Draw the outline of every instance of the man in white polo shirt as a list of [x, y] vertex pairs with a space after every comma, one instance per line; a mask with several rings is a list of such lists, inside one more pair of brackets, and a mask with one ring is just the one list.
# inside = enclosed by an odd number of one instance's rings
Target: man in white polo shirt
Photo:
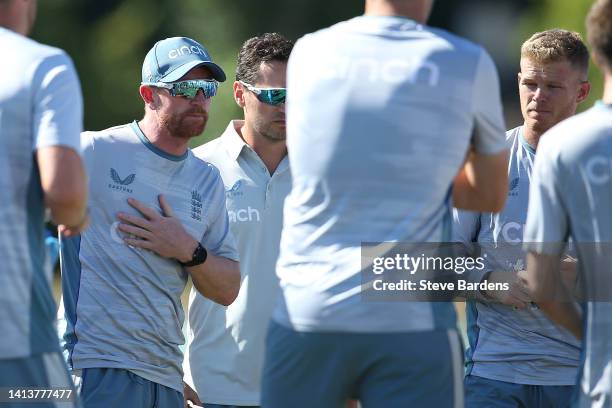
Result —
[[220, 137], [194, 150], [196, 156], [215, 165], [219, 170], [226, 188], [226, 202], [231, 230], [236, 239], [241, 261], [241, 287], [237, 300], [227, 308], [218, 305], [192, 290], [189, 303], [189, 334], [187, 351], [184, 362], [185, 380], [185, 398], [208, 407], [260, 406], [260, 375], [263, 363], [265, 333], [278, 290], [278, 280], [275, 274], [275, 265], [278, 257], [284, 199], [289, 192], [291, 184], [285, 139], [285, 76], [287, 62], [293, 43], [275, 32], [248, 39], [240, 50], [233, 90], [236, 102], [244, 111], [244, 120], [233, 120]]

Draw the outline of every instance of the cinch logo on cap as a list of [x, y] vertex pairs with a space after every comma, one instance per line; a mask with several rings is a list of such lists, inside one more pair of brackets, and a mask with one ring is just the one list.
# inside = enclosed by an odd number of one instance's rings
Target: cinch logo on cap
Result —
[[183, 55], [190, 54], [202, 55], [208, 57], [208, 56], [205, 50], [201, 48], [194, 45], [190, 46], [185, 45], [175, 49], [170, 50], [168, 54], [168, 58], [173, 59]]
[[213, 78], [220, 82], [226, 81], [226, 77], [221, 67], [214, 63], [205, 47], [201, 44], [194, 40], [186, 37], [173, 37], [156, 42], [146, 55], [143, 62], [142, 75], [142, 85], [153, 85], [158, 82], [164, 82], [169, 83], [177, 81], [192, 69], [199, 66], [203, 66], [207, 68], [211, 71]]

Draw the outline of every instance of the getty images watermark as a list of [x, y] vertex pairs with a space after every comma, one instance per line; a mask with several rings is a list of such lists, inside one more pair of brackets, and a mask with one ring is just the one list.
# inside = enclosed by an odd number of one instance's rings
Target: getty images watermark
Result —
[[[538, 253], [555, 254], [558, 259], [550, 276], [566, 288], [562, 298], [556, 290], [532, 302], [534, 306], [543, 301], [612, 302], [612, 280], [609, 275], [612, 262], [612, 242], [573, 242], [569, 244], [564, 242], [492, 243], [361, 243], [361, 298], [365, 301], [450, 301], [470, 299], [486, 302], [493, 302], [524, 283], [520, 277], [527, 268], [525, 247]], [[594, 162], [595, 181], [599, 182], [604, 176], [600, 171], [601, 162]]]
[[[467, 254], [466, 248], [460, 244], [448, 243], [363, 243], [362, 248], [362, 294], [366, 300], [447, 301], [469, 297], [470, 292], [480, 293], [486, 291], [510, 291], [510, 282], [490, 282], [486, 279], [487, 273], [493, 270], [496, 259], [492, 259], [488, 253], [472, 255]], [[511, 253], [500, 258], [513, 257]], [[503, 268], [499, 264], [494, 267]]]

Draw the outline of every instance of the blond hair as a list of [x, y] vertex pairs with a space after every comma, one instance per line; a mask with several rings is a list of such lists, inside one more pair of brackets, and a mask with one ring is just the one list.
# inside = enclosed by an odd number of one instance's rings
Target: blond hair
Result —
[[579, 33], [561, 29], [551, 29], [544, 31], [535, 33], [527, 40], [523, 44], [521, 48], [521, 58], [526, 58], [537, 63], [544, 64], [556, 62], [567, 61], [574, 67], [582, 72], [586, 78], [588, 73], [589, 55], [588, 50]]

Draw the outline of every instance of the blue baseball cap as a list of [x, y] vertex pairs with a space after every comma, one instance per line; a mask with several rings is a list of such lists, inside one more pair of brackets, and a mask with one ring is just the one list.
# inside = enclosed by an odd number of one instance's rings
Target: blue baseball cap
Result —
[[207, 50], [199, 43], [192, 39], [184, 37], [172, 37], [157, 42], [147, 54], [144, 60], [142, 70], [142, 85], [153, 85], [160, 82], [165, 83], [169, 83], [177, 81], [192, 69], [199, 66], [205, 66], [212, 72], [213, 78], [220, 82], [226, 81], [226, 76], [221, 67], [214, 63]]

